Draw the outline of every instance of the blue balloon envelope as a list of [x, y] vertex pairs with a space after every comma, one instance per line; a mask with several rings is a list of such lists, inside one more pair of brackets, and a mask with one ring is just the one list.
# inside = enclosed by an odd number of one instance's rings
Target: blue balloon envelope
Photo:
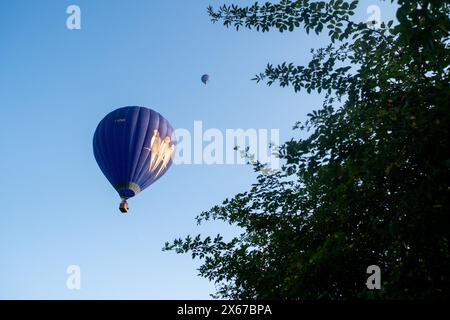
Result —
[[201, 77], [201, 81], [206, 85], [209, 81], [210, 77], [208, 74], [206, 74]]
[[119, 209], [124, 213], [128, 211], [128, 205], [126, 200], [134, 196], [158, 180], [172, 166], [172, 159], [175, 149], [175, 143], [173, 139], [173, 129], [169, 122], [156, 111], [144, 107], [130, 106], [117, 109], [104, 117], [98, 125], [93, 138], [93, 149], [95, 158], [102, 172], [118, 193], [122, 200]]

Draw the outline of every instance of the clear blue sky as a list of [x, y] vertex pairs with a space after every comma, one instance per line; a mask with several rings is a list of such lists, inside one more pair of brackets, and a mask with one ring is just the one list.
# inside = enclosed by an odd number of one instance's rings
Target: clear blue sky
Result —
[[[174, 165], [165, 176], [130, 202], [131, 212], [125, 216], [118, 211], [118, 196], [99, 170], [92, 153], [92, 137], [97, 124], [107, 113], [121, 106], [140, 105], [151, 107], [161, 113], [177, 128], [193, 129], [193, 120], [202, 120], [204, 128], [231, 128], [280, 129], [281, 141], [293, 137], [292, 126], [297, 120], [304, 120], [307, 113], [321, 105], [321, 99], [318, 95], [296, 94], [291, 90], [257, 84], [249, 79], [263, 70], [266, 64], [287, 61], [303, 64], [310, 60], [309, 49], [326, 44], [326, 38], [306, 35], [302, 30], [288, 34], [273, 32], [265, 34], [245, 30], [238, 32], [210, 22], [205, 9], [211, 1], [86, 0], [60, 1], [5, 0], [0, 2], [0, 168], [0, 299], [208, 299], [215, 286], [196, 274], [199, 263], [188, 256], [160, 251], [165, 241], [189, 234], [231, 234], [235, 231], [222, 224], [195, 225], [194, 217], [222, 200], [248, 188], [255, 177], [250, 167], [233, 165]], [[68, 30], [66, 9], [71, 3], [81, 7], [82, 30]], [[68, 290], [66, 268], [72, 264], [81, 266], [81, 290]], [[361, 20], [367, 20], [366, 8], [370, 4], [380, 4], [383, 21], [394, 14], [385, 2], [364, 1], [357, 13]], [[212, 79], [208, 87], [201, 84], [200, 75], [210, 73]], [[215, 4], [238, 2], [221, 0]], [[255, 1], [239, 1], [243, 6]]]

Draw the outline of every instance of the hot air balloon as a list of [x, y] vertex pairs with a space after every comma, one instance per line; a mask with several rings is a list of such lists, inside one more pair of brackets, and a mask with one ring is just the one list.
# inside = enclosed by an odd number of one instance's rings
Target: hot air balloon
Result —
[[204, 74], [201, 78], [201, 80], [205, 85], [209, 82], [210, 76], [208, 74]]
[[173, 139], [173, 129], [169, 122], [156, 111], [144, 107], [128, 106], [113, 111], [104, 117], [97, 126], [93, 139], [93, 150], [95, 158], [102, 172], [116, 190], [121, 198], [120, 211], [124, 213], [128, 212], [128, 199], [133, 197], [162, 177], [172, 164], [172, 159], [175, 149], [175, 143]]

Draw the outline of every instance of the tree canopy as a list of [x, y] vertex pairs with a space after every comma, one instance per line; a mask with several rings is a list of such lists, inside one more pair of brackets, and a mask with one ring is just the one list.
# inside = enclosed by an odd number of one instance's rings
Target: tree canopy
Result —
[[[217, 283], [215, 297], [243, 299], [371, 299], [448, 298], [450, 294], [450, 222], [449, 213], [450, 185], [449, 119], [450, 83], [449, 73], [450, 51], [450, 4], [446, 1], [398, 1], [397, 20], [381, 24], [380, 28], [373, 28], [362, 22], [352, 20], [358, 1], [331, 0], [327, 1], [284, 0], [249, 6], [223, 5], [217, 8], [209, 7], [208, 12], [213, 22], [221, 22], [226, 27], [255, 29], [263, 33], [273, 29], [286, 33], [302, 27], [307, 32], [326, 33], [331, 40], [327, 47], [312, 50], [312, 58], [308, 64], [299, 66], [288, 62], [269, 66], [253, 80], [292, 88], [297, 92], [326, 92], [323, 105], [309, 115], [306, 123], [295, 123], [295, 129], [309, 131], [308, 138], [287, 140], [279, 149], [282, 168], [273, 174], [264, 174], [264, 163], [253, 164], [258, 177], [247, 192], [240, 193], [198, 216], [197, 221], [219, 220], [240, 227], [242, 231], [239, 236], [226, 240], [221, 236], [189, 236], [166, 243], [164, 250], [188, 253], [204, 262], [199, 269], [200, 275]], [[381, 269], [381, 290], [369, 290], [366, 286], [366, 267], [377, 264]]]

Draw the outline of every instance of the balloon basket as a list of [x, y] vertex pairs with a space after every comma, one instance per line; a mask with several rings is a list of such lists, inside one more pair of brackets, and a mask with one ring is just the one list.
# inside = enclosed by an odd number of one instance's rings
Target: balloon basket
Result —
[[122, 201], [120, 204], [119, 209], [122, 213], [127, 213], [129, 209], [128, 204], [126, 201]]

